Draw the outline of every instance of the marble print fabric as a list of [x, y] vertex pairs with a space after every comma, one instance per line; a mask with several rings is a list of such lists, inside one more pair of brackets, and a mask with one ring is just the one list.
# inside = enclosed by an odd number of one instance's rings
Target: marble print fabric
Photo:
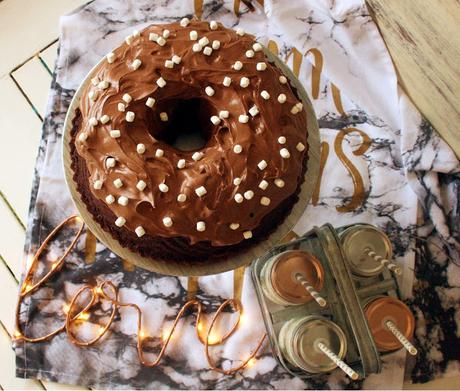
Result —
[[[352, 383], [339, 371], [308, 381], [290, 376], [278, 365], [267, 346], [254, 365], [233, 376], [225, 376], [208, 370], [202, 346], [194, 336], [194, 314], [184, 318], [163, 362], [156, 368], [141, 367], [136, 352], [135, 313], [121, 309], [109, 333], [100, 344], [87, 348], [75, 347], [63, 333], [48, 342], [38, 344], [16, 343], [17, 375], [100, 388], [195, 388], [206, 389], [251, 388], [255, 389], [350, 388], [401, 388], [404, 372], [416, 383], [458, 372], [460, 305], [459, 233], [460, 165], [454, 154], [416, 110], [398, 85], [395, 72], [383, 42], [363, 3], [357, 0], [286, 1], [266, 0], [263, 6], [253, 0], [253, 11], [241, 2], [241, 14], [236, 16], [230, 0], [204, 1], [203, 19], [220, 21], [229, 27], [242, 27], [264, 44], [274, 41], [283, 60], [295, 47], [303, 60], [298, 70], [300, 79], [310, 96], [319, 121], [322, 145], [330, 147], [317, 198], [309, 206], [294, 230], [299, 234], [327, 222], [337, 226], [357, 222], [373, 223], [385, 229], [393, 244], [395, 261], [405, 269], [399, 284], [417, 319], [415, 342], [421, 353], [408, 364], [403, 351], [385, 356], [383, 373]], [[36, 167], [26, 245], [26, 255], [33, 253], [53, 227], [75, 211], [64, 181], [61, 158], [62, 126], [71, 97], [91, 67], [112, 48], [120, 44], [126, 35], [149, 24], [174, 21], [194, 14], [194, 2], [190, 0], [96, 0], [61, 19], [60, 53], [57, 62]], [[144, 312], [143, 326], [150, 335], [158, 336], [171, 325], [177, 311], [186, 300], [186, 278], [167, 277], [128, 266], [101, 244], [97, 244], [95, 262], [84, 262], [84, 234], [67, 259], [66, 266], [53, 281], [26, 301], [20, 314], [28, 335], [44, 334], [63, 321], [62, 308], [82, 285], [108, 279], [119, 287], [121, 300], [138, 304]], [[248, 269], [245, 274], [242, 301], [248, 316], [241, 328], [225, 346], [213, 349], [225, 368], [245, 357], [264, 330]], [[227, 273], [199, 278], [198, 298], [204, 302], [208, 313], [213, 312], [223, 300], [233, 296], [233, 273]], [[363, 182], [362, 200], [351, 211], [344, 210], [356, 194], [352, 178], [343, 162], [343, 154], [352, 162]], [[309, 50], [314, 48], [322, 53], [323, 63], [317, 96], [313, 97], [313, 65], [318, 65]], [[47, 260], [62, 252], [72, 233], [65, 231], [59, 241], [53, 242]], [[346, 115], [342, 115], [335, 102], [333, 85], [340, 89], [341, 102]], [[110, 309], [103, 307], [96, 314], [98, 323], [107, 321]], [[94, 325], [88, 324], [82, 332], [91, 333]], [[294, 56], [290, 56], [288, 64], [295, 69]]]

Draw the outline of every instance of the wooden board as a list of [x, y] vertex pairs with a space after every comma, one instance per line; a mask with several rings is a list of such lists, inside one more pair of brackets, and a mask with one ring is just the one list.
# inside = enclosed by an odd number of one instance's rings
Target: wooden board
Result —
[[67, 183], [74, 202], [82, 218], [97, 238], [115, 253], [123, 259], [127, 259], [137, 266], [162, 274], [184, 276], [195, 276], [215, 274], [238, 268], [249, 263], [256, 258], [264, 254], [290, 232], [292, 228], [302, 215], [311, 197], [319, 171], [319, 130], [314, 111], [308, 96], [303, 87], [291, 71], [278, 57], [274, 55], [266, 48], [265, 53], [271, 61], [281, 68], [299, 94], [303, 102], [307, 117], [309, 156], [305, 180], [301, 187], [299, 199], [283, 223], [279, 225], [277, 229], [264, 240], [253, 246], [227, 258], [208, 259], [206, 264], [192, 264], [189, 260], [167, 262], [144, 257], [122, 246], [91, 217], [76, 188], [76, 184], [73, 180], [73, 172], [70, 167], [71, 166], [70, 147], [72, 123], [82, 92], [90, 82], [94, 69], [100, 65], [98, 64], [93, 68], [77, 90], [71, 103], [65, 120], [63, 142], [63, 163]]
[[404, 88], [415, 104], [460, 157], [460, 9], [460, 2], [451, 0], [440, 0], [433, 2], [417, 0], [366, 0], [388, 48], [399, 75], [399, 80]]

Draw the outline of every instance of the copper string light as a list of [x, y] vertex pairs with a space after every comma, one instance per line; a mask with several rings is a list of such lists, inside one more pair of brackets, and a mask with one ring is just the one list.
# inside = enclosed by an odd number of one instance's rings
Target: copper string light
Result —
[[[242, 314], [242, 305], [238, 299], [228, 299], [221, 304], [213, 316], [204, 337], [201, 332], [205, 327], [202, 319], [203, 311], [203, 306], [201, 302], [195, 299], [187, 301], [181, 308], [176, 316], [171, 329], [165, 338], [157, 358], [153, 361], [148, 361], [144, 356], [144, 348], [146, 341], [153, 340], [152, 336], [146, 336], [142, 328], [142, 311], [139, 306], [133, 303], [124, 303], [119, 301], [118, 289], [111, 281], [105, 280], [95, 287], [88, 285], [82, 286], [72, 298], [67, 310], [65, 323], [46, 335], [38, 337], [28, 337], [23, 333], [20, 317], [20, 310], [24, 299], [29, 295], [35, 292], [43, 285], [56, 273], [61, 269], [67, 256], [75, 245], [83, 230], [85, 225], [79, 216], [74, 215], [67, 218], [56, 227], [45, 239], [35, 254], [29, 268], [21, 285], [19, 297], [16, 309], [16, 326], [15, 339], [31, 343], [47, 341], [64, 330], [72, 344], [82, 347], [86, 347], [97, 344], [109, 330], [120, 307], [133, 308], [137, 314], [137, 349], [139, 360], [143, 366], [154, 367], [160, 363], [179, 321], [188, 309], [196, 308], [196, 319], [195, 328], [197, 337], [204, 346], [206, 358], [211, 370], [227, 375], [233, 374], [253, 362], [267, 335], [265, 332], [257, 346], [241, 364], [228, 370], [224, 370], [216, 366], [209, 352], [209, 347], [222, 344], [237, 330]], [[50, 270], [37, 282], [33, 282], [40, 256], [50, 241], [61, 229], [72, 221], [77, 221], [81, 224], [72, 241], [58, 260], [52, 263]], [[90, 310], [102, 300], [108, 301], [111, 305], [111, 312], [106, 325], [99, 325], [99, 331], [96, 337], [86, 341], [78, 339], [74, 332], [74, 323], [90, 321]], [[230, 306], [238, 315], [237, 319], [227, 333], [218, 339], [211, 340], [212, 330], [223, 310]], [[90, 295], [86, 303], [79, 304], [80, 299], [86, 292]], [[111, 293], [107, 293], [107, 288], [110, 288]]]

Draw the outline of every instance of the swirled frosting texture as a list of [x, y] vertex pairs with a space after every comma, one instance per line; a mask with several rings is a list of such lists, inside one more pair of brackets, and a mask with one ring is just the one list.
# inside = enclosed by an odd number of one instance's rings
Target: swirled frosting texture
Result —
[[[154, 236], [188, 238], [191, 244], [207, 240], [214, 246], [225, 246], [238, 243], [250, 237], [249, 232], [256, 228], [264, 217], [295, 192], [302, 180], [302, 167], [307, 151], [307, 124], [305, 110], [301, 110], [296, 92], [283, 79], [281, 70], [269, 62], [262, 50], [254, 50], [255, 38], [246, 34], [242, 36], [219, 24], [217, 30], [211, 30], [207, 22], [192, 21], [184, 28], [178, 23], [150, 26], [114, 50], [111, 62], [105, 60], [92, 72], [93, 83], [89, 83], [80, 100], [81, 125], [75, 138], [76, 151], [85, 162], [89, 175], [89, 187], [95, 197], [105, 203], [127, 230]], [[167, 122], [162, 120], [160, 113], [167, 113], [170, 121], [177, 102], [191, 99], [200, 99], [207, 102], [205, 115], [209, 117], [210, 138], [201, 150], [203, 156], [198, 161], [195, 151], [181, 151], [155, 137], [165, 130]], [[203, 36], [210, 40], [206, 46], [211, 48], [213, 41], [219, 41], [221, 46], [209, 55], [192, 50]], [[151, 32], [161, 37], [166, 29], [170, 32], [164, 45], [157, 43]], [[218, 124], [212, 124], [210, 116], [219, 116], [221, 111], [229, 111], [228, 119], [223, 115]], [[164, 64], [174, 56], [180, 57], [180, 64], [174, 63], [172, 69]], [[198, 40], [191, 40], [190, 31], [197, 31]], [[156, 100], [152, 107], [145, 105], [149, 97]], [[136, 151], [139, 144], [146, 146], [144, 154]], [[132, 123], [127, 120], [127, 112], [135, 113]], [[249, 85], [243, 88], [241, 78], [249, 78]], [[225, 77], [232, 79], [229, 87], [222, 83]], [[233, 66], [238, 60], [244, 65], [238, 70]], [[139, 180], [146, 183], [144, 190], [138, 189]], [[185, 167], [177, 168], [180, 159], [185, 159]], [[128, 103], [122, 97], [127, 93], [133, 99]], [[186, 201], [178, 202], [179, 193], [185, 195]], [[167, 83], [161, 88], [157, 82], [161, 78]], [[210, 86], [214, 92], [210, 97], [205, 88]]]

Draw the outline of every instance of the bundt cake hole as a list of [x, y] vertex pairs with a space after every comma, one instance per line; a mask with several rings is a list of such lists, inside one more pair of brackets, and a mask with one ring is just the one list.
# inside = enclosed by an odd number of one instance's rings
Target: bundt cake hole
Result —
[[192, 98], [190, 99], [177, 99], [159, 102], [156, 111], [157, 113], [164, 112], [168, 113], [168, 121], [162, 121], [152, 115], [149, 119], [149, 131], [156, 139], [164, 142], [181, 151], [194, 151], [202, 149], [208, 143], [217, 127], [211, 123], [210, 117], [216, 112], [208, 100], [201, 98]]

